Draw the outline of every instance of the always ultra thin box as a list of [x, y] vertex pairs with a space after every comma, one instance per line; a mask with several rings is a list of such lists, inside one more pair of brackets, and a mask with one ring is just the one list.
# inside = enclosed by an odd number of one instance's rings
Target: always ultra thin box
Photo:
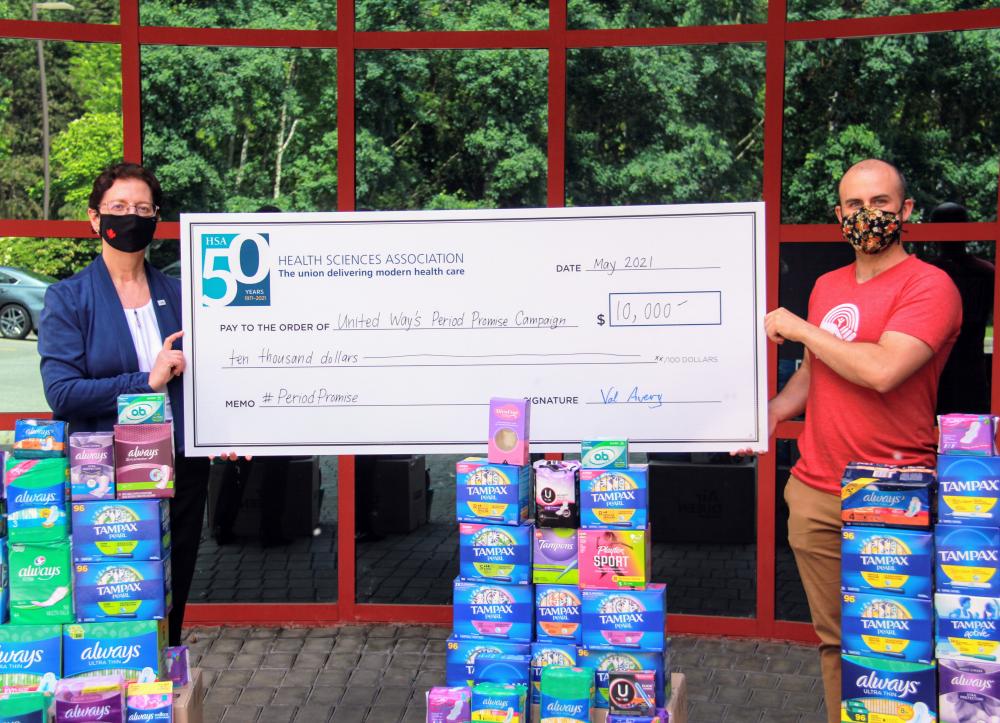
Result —
[[1000, 457], [975, 457], [955, 455], [939, 455], [937, 468], [938, 474], [938, 523], [955, 525], [966, 524], [995, 527], [1000, 527]]
[[170, 554], [171, 537], [168, 501], [163, 499], [142, 500], [116, 500], [104, 502], [73, 502], [72, 507], [73, 539], [73, 562], [97, 562], [118, 559], [147, 560], [161, 560]]
[[4, 692], [18, 692], [42, 689], [47, 692], [54, 692], [57, 680], [61, 677], [61, 625], [48, 625], [0, 625], [0, 689]]
[[163, 654], [167, 640], [167, 620], [142, 620], [138, 621], [81, 624], [71, 624], [63, 626], [63, 676], [67, 678], [117, 675], [129, 681], [138, 680], [144, 673], [155, 678], [163, 677]]
[[934, 723], [937, 719], [936, 671], [933, 663], [916, 663], [897, 660], [888, 660], [844, 654], [842, 658], [842, 678], [841, 721], [878, 721], [882, 723]]
[[886, 593], [931, 600], [933, 593], [932, 575], [934, 566], [933, 553], [933, 535], [928, 531], [856, 526], [845, 526], [842, 531], [841, 562], [841, 589], [845, 592]]
[[69, 470], [67, 458], [55, 458], [18, 460], [10, 457], [6, 462], [7, 506], [8, 532], [11, 542], [40, 542], [57, 541], [68, 537], [69, 530], [67, 514], [67, 486], [69, 478]]
[[454, 635], [461, 639], [482, 640], [496, 639], [517, 642], [531, 642], [533, 635], [533, 619], [534, 597], [531, 585], [513, 585], [493, 583], [467, 582], [457, 578], [454, 582], [453, 599]]

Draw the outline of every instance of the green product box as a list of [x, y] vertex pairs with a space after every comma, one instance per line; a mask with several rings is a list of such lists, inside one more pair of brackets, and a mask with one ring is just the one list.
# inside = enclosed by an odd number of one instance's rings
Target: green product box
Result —
[[69, 539], [57, 542], [41, 543], [9, 542], [10, 622], [16, 625], [69, 623], [75, 620], [73, 605], [71, 550]]
[[629, 460], [628, 440], [618, 440], [602, 439], [600, 440], [584, 440], [581, 444], [581, 468], [586, 469], [619, 469], [623, 470], [628, 468]]

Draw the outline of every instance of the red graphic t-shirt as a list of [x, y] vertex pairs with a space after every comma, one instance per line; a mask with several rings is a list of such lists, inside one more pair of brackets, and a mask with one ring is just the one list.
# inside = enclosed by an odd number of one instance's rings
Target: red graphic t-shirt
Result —
[[876, 343], [885, 331], [901, 332], [921, 340], [935, 352], [931, 360], [893, 390], [884, 394], [846, 381], [814, 355], [811, 359], [811, 374], [804, 430], [798, 441], [801, 457], [791, 473], [808, 485], [839, 496], [840, 480], [846, 464], [855, 461], [934, 466], [934, 414], [939, 377], [960, 329], [962, 309], [959, 293], [946, 273], [912, 256], [862, 284], [856, 281], [854, 263], [819, 277], [810, 298], [808, 320], [847, 342]]

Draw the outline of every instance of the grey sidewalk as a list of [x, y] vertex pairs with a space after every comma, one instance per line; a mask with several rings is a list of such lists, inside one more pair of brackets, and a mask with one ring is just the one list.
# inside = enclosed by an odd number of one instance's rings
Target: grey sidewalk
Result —
[[[186, 633], [192, 664], [203, 668], [205, 677], [205, 722], [322, 723], [423, 723], [425, 690], [444, 683], [445, 643], [449, 629], [410, 625], [324, 627], [320, 628], [274, 628], [198, 627]], [[750, 722], [754, 721], [811, 723], [824, 721], [817, 651], [813, 647], [751, 640], [673, 636], [672, 669], [687, 674], [690, 723]]]

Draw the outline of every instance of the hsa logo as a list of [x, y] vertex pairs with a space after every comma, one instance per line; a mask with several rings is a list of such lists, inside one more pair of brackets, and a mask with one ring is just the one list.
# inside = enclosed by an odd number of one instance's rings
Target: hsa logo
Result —
[[268, 233], [248, 233], [234, 234], [214, 233], [202, 235], [202, 306], [268, 306], [270, 302], [270, 274], [271, 258]]

